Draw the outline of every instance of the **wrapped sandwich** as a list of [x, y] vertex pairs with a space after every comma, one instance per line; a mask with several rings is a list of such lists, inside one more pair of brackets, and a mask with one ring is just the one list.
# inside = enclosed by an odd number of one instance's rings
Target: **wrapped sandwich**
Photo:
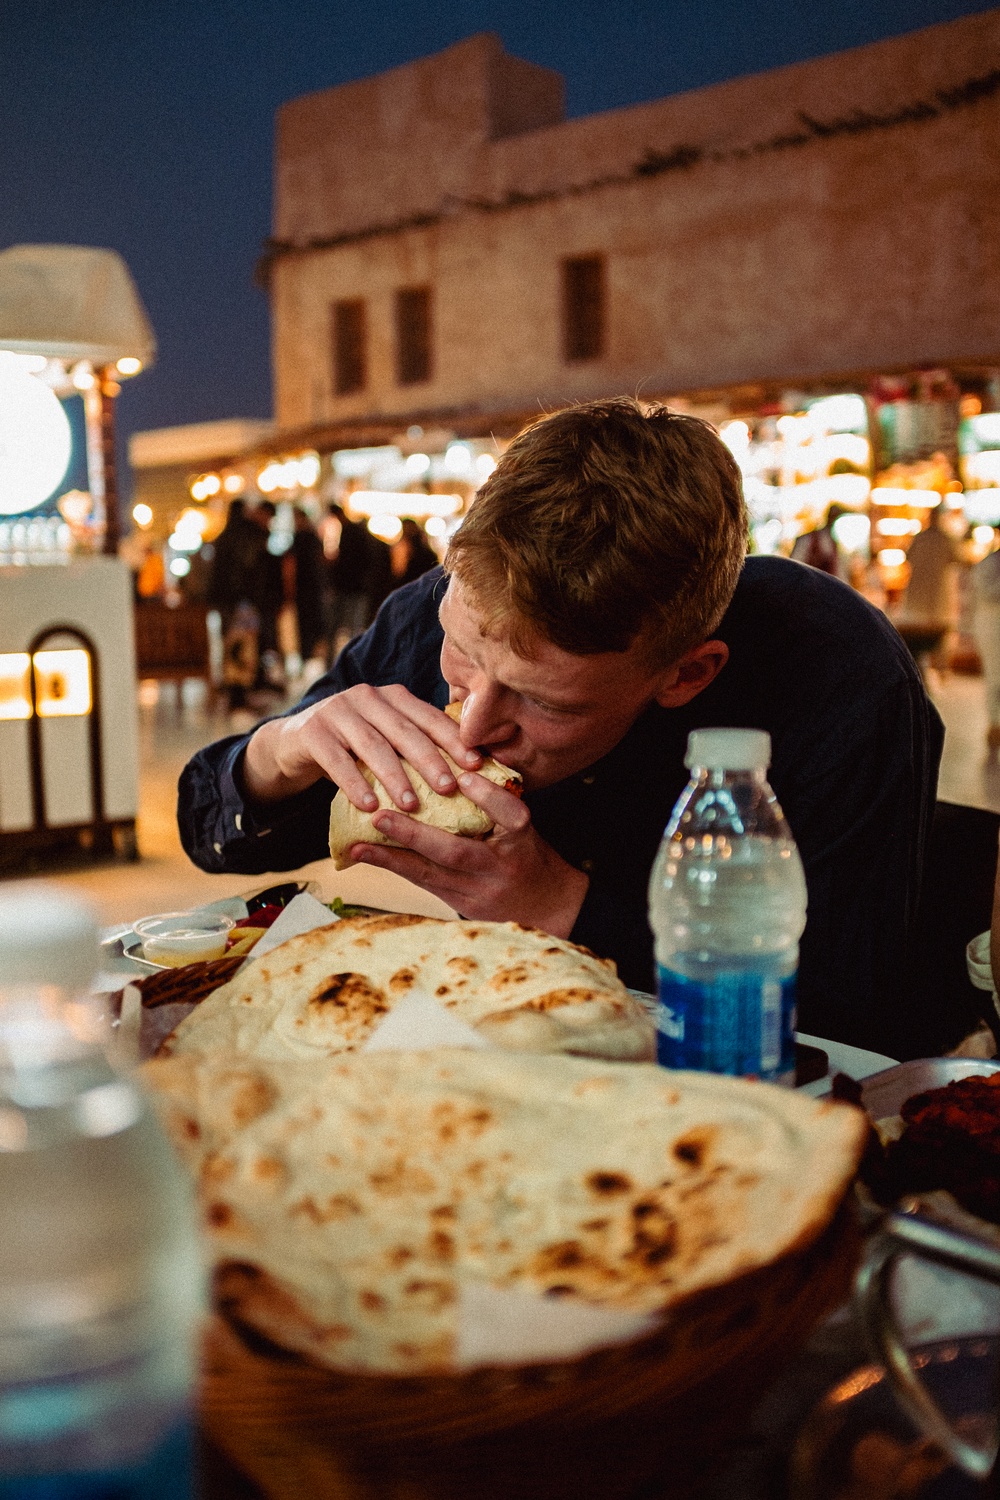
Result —
[[[494, 826], [488, 815], [460, 791], [447, 795], [435, 791], [409, 762], [402, 760], [403, 765], [418, 800], [418, 809], [407, 814], [417, 822], [464, 837], [485, 838]], [[394, 841], [377, 830], [372, 823], [373, 814], [356, 808], [343, 791], [338, 790], [331, 807], [329, 834], [330, 853], [338, 870], [351, 867], [350, 849], [357, 843], [393, 845]], [[487, 756], [476, 774], [519, 795], [522, 782], [518, 773]], [[391, 797], [367, 767], [360, 764], [359, 768], [372, 788], [380, 804], [376, 810], [397, 810]], [[457, 779], [463, 770], [442, 750], [442, 756]], [[453, 702], [445, 711], [458, 722], [461, 715], [461, 705]]]

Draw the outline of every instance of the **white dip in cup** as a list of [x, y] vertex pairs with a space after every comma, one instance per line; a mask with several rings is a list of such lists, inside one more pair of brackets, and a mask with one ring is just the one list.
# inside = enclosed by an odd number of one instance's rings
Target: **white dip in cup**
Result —
[[134, 924], [134, 930], [141, 940], [143, 957], [149, 962], [168, 967], [179, 967], [187, 964], [219, 958], [224, 954], [228, 935], [235, 919], [221, 913], [189, 911], [168, 913], [141, 919]]

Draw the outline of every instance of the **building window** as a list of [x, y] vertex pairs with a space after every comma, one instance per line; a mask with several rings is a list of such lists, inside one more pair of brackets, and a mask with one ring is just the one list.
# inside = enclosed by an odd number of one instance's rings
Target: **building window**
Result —
[[565, 361], [572, 362], [597, 358], [605, 352], [605, 262], [602, 256], [566, 258], [562, 263], [563, 349]]
[[401, 289], [397, 291], [395, 308], [396, 328], [397, 380], [400, 385], [411, 385], [431, 379], [431, 293], [429, 287]]
[[366, 327], [365, 304], [363, 300], [338, 300], [332, 306], [332, 334], [334, 390], [337, 395], [345, 395], [363, 389], [366, 383]]

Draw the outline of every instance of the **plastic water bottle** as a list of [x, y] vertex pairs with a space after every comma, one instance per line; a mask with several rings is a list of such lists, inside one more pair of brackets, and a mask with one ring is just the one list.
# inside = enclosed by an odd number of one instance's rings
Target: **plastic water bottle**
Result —
[[192, 1417], [197, 1327], [202, 1304], [202, 1275], [192, 1191], [137, 1086], [110, 1066], [101, 1043], [101, 1024], [87, 991], [97, 965], [97, 931], [87, 909], [38, 884], [0, 894], [0, 1500], [186, 1500], [192, 1493]]
[[657, 1053], [663, 1066], [745, 1076], [791, 1084], [794, 1080], [795, 988], [799, 940], [805, 924], [806, 888], [799, 854], [766, 776], [770, 758], [770, 735], [758, 730], [710, 729], [690, 734], [685, 762], [692, 775], [668, 822], [649, 882], [649, 910], [658, 970]]

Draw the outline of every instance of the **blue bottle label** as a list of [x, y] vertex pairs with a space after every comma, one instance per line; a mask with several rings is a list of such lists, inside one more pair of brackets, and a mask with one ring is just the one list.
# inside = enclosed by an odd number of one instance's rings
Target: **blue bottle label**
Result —
[[3, 1472], [3, 1450], [0, 1446], [0, 1500], [192, 1500], [195, 1494], [194, 1473], [194, 1423], [186, 1418], [156, 1442], [152, 1450], [124, 1465], [84, 1467], [70, 1471], [11, 1474]]
[[794, 1080], [795, 975], [777, 975], [766, 968], [737, 967], [717, 970], [709, 977], [698, 980], [662, 966], [658, 967], [657, 1060], [664, 1067], [705, 1071], [772, 1081]]

